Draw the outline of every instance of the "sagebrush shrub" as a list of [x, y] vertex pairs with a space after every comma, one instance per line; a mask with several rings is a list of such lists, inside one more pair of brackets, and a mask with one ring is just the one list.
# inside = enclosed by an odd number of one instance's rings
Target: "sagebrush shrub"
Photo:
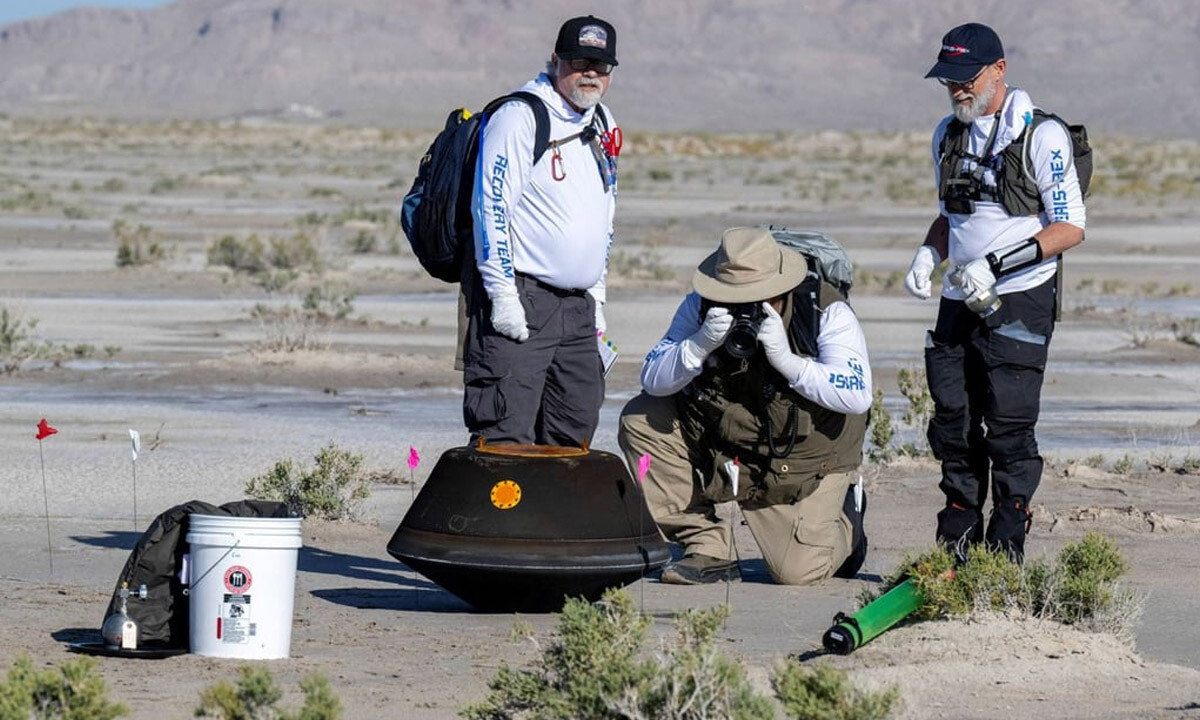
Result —
[[342, 450], [332, 442], [315, 455], [313, 469], [307, 470], [289, 459], [278, 462], [267, 473], [250, 479], [245, 486], [246, 495], [256, 499], [284, 502], [295, 515], [337, 520], [353, 516], [356, 504], [371, 494], [363, 466], [363, 456]]
[[724, 607], [706, 611], [688, 611], [677, 616], [675, 642], [663, 645], [652, 658], [641, 652], [651, 619], [636, 610], [630, 593], [610, 589], [596, 605], [577, 598], [566, 601], [555, 636], [531, 670], [515, 670], [504, 664], [488, 684], [490, 692], [485, 701], [464, 708], [460, 715], [477, 720], [501, 720], [521, 718], [573, 718], [599, 720], [671, 718], [682, 720], [754, 720], [774, 717], [770, 700], [753, 690], [740, 663], [727, 658], [715, 648], [714, 637], [729, 611]]
[[1068, 543], [1058, 554], [1060, 577], [1053, 610], [1055, 617], [1067, 624], [1078, 624], [1089, 618], [1093, 618], [1103, 614], [1119, 600], [1120, 591], [1115, 582], [1128, 571], [1129, 567], [1113, 541], [1096, 533], [1089, 533], [1077, 543]]
[[43, 670], [36, 669], [28, 655], [17, 656], [0, 687], [0, 720], [110, 720], [128, 715], [128, 708], [122, 704], [110, 701], [104, 677], [99, 673], [97, 660], [90, 658], [80, 658], [64, 662], [59, 666]]
[[[982, 545], [971, 546], [966, 563], [956, 565], [954, 555], [941, 547], [905, 561], [884, 586], [891, 587], [908, 577], [914, 578], [924, 600], [913, 617], [921, 619], [968, 615], [977, 611], [1010, 611], [1051, 619], [1088, 630], [1107, 632], [1128, 639], [1141, 612], [1141, 600], [1119, 586], [1118, 581], [1130, 568], [1113, 541], [1096, 533], [1088, 533], [1078, 542], [1067, 543], [1053, 562], [1029, 558], [1022, 564], [1014, 563], [1005, 552], [990, 550]], [[868, 591], [859, 598], [864, 605], [879, 596]]]
[[111, 231], [118, 244], [115, 263], [119, 268], [158, 264], [166, 258], [167, 250], [160, 237], [151, 227], [144, 224], [132, 225], [120, 218], [112, 223]]
[[870, 441], [873, 448], [867, 452], [869, 457], [872, 461], [887, 462], [892, 458], [894, 451], [892, 445], [894, 437], [894, 430], [890, 415], [884, 406], [884, 401], [882, 389], [876, 387], [869, 413]]
[[881, 720], [889, 715], [899, 699], [899, 689], [893, 685], [883, 692], [864, 691], [854, 686], [845, 671], [822, 664], [808, 670], [795, 661], [789, 661], [777, 670], [772, 678], [772, 686], [787, 716], [804, 720]]
[[341, 705], [327, 678], [317, 673], [305, 676], [299, 683], [304, 696], [304, 707], [293, 713], [275, 706], [283, 695], [268, 669], [244, 666], [239, 669], [238, 683], [222, 680], [202, 690], [200, 696], [200, 705], [195, 709], [194, 716], [222, 720], [336, 720], [342, 716]]

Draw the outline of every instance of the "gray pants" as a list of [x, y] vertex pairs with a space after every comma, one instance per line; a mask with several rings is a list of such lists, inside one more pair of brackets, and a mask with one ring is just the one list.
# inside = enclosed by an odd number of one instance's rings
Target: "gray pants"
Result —
[[[703, 496], [691, 463], [689, 449], [681, 431], [674, 397], [655, 397], [642, 393], [626, 404], [620, 419], [618, 442], [630, 467], [636, 470], [639, 456], [650, 453], [652, 460], [642, 485], [649, 510], [668, 541], [682, 543], [686, 554], [699, 554], [724, 559], [732, 556], [730, 526], [718, 520], [713, 502]], [[843, 512], [843, 503], [852, 478], [844, 472], [825, 476], [812, 492], [793, 503], [760, 507], [740, 506], [744, 517], [758, 545], [769, 573], [777, 583], [793, 585], [811, 585], [831, 577], [853, 550], [853, 527]]]
[[594, 299], [588, 292], [558, 290], [527, 276], [517, 276], [516, 283], [530, 333], [529, 340], [519, 343], [496, 332], [490, 321], [491, 303], [480, 289], [470, 314], [464, 359], [464, 420], [473, 442], [482, 436], [487, 442], [579, 446], [592, 440], [604, 395], [604, 378], [596, 341]]

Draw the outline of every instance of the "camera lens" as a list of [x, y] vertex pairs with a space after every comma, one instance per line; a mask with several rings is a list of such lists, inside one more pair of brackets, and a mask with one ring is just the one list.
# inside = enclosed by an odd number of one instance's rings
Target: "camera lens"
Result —
[[757, 330], [749, 319], [742, 319], [735, 322], [724, 342], [725, 349], [733, 358], [744, 359], [751, 357], [755, 352], [757, 343]]
[[746, 359], [754, 355], [757, 348], [757, 335], [765, 314], [759, 303], [745, 303], [729, 307], [734, 320], [733, 324], [724, 342], [724, 347], [727, 353], [736, 359]]

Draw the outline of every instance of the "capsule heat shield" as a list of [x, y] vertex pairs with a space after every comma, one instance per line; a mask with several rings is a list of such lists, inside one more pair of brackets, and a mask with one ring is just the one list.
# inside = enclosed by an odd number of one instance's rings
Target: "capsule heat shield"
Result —
[[567, 597], [599, 598], [606, 589], [625, 585], [668, 562], [671, 556], [645, 504], [642, 493], [619, 456], [600, 451], [543, 446], [495, 445], [451, 449], [443, 454], [387, 546], [389, 554], [481, 611], [545, 612], [559, 610]]

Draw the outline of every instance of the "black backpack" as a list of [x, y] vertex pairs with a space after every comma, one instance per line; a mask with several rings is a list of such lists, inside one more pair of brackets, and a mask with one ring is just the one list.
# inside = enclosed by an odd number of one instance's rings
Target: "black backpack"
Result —
[[1056, 120], [1066, 127], [1072, 143], [1073, 160], [1082, 196], [1086, 198], [1089, 193], [1093, 169], [1092, 151], [1086, 127], [1081, 124], [1071, 125], [1056, 115], [1046, 112], [1047, 117]]
[[[1034, 215], [1044, 209], [1037, 183], [1028, 169], [1030, 161], [1030, 135], [1037, 126], [1046, 121], [1056, 121], [1066, 129], [1071, 142], [1073, 161], [1081, 193], [1084, 198], [1088, 196], [1093, 169], [1092, 151], [1086, 127], [1081, 124], [1071, 125], [1057, 115], [1034, 108], [1032, 123], [1001, 152], [1004, 162], [997, 174], [997, 185], [1002, 204], [1011, 215]], [[939, 146], [939, 160], [942, 170], [942, 185], [939, 189], [939, 197], [945, 200], [954, 169], [965, 154], [969, 126], [954, 118], [949, 124]]]
[[[1081, 124], [1070, 124], [1058, 115], [1035, 108], [1033, 112], [1033, 122], [1031, 129], [1046, 120], [1052, 120], [1057, 122], [1067, 130], [1072, 146], [1073, 161], [1081, 194], [1084, 198], [1088, 196], [1093, 169], [1092, 151], [1086, 127]], [[1028, 146], [1024, 135], [1019, 140], [1024, 146]], [[1027, 165], [1029, 150], [1025, 150], [1025, 164]]]
[[515, 100], [527, 103], [534, 112], [536, 127], [533, 159], [536, 164], [549, 146], [549, 115], [544, 103], [533, 93], [518, 91], [490, 101], [481, 112], [473, 114], [462, 107], [451, 112], [444, 128], [436, 137], [421, 160], [415, 180], [403, 200], [401, 225], [420, 264], [433, 277], [449, 283], [460, 282], [464, 261], [473, 242], [473, 220], [471, 214], [471, 194], [475, 177], [480, 128], [490, 114], [506, 102]]

